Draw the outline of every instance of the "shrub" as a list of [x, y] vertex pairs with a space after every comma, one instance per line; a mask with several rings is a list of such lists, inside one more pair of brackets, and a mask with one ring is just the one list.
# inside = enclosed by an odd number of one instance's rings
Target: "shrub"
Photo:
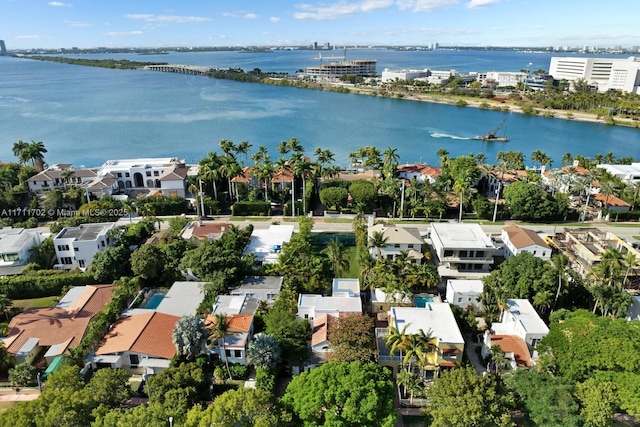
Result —
[[65, 287], [72, 286], [77, 286], [97, 283], [94, 279], [91, 273], [87, 273], [65, 274], [64, 272], [45, 270], [47, 271], [39, 271], [37, 275], [30, 275], [14, 276], [0, 279], [0, 294], [6, 295], [11, 299], [28, 299], [59, 295]]
[[229, 366], [229, 368], [230, 372], [233, 379], [239, 379], [243, 380], [247, 378], [248, 370], [247, 365], [233, 364]]
[[235, 202], [232, 207], [232, 216], [266, 216], [270, 214], [270, 202], [261, 202], [257, 201], [249, 202], [243, 202]]
[[270, 392], [273, 392], [275, 385], [275, 375], [273, 371], [268, 369], [263, 368], [259, 368], [256, 370], [255, 387], [258, 389]]

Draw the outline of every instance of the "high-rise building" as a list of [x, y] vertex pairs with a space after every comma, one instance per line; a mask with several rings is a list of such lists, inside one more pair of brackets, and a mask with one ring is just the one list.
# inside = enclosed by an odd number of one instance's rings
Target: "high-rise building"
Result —
[[4, 40], [0, 40], [0, 56], [6, 56], [7, 54], [6, 46]]

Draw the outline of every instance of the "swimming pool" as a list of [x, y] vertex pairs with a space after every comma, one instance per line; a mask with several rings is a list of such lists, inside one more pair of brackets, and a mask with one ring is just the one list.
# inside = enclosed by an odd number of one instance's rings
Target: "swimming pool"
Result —
[[149, 309], [156, 309], [160, 303], [164, 298], [164, 295], [160, 294], [154, 294], [144, 308]]
[[429, 297], [415, 296], [414, 299], [416, 307], [424, 308], [428, 302], [434, 302], [434, 301], [433, 297]]

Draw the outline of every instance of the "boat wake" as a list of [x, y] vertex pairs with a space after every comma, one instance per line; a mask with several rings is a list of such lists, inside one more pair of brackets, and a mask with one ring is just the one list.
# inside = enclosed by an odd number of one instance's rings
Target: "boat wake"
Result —
[[436, 132], [432, 132], [431, 131], [430, 136], [434, 138], [448, 138], [456, 140], [469, 140], [472, 139], [468, 137], [464, 137], [456, 135], [444, 133]]

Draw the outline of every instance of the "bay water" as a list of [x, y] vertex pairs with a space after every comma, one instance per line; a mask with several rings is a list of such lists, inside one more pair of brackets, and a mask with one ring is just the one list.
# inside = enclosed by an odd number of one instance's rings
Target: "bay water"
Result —
[[[452, 156], [483, 153], [491, 164], [499, 151], [522, 151], [528, 159], [537, 148], [553, 158], [555, 166], [559, 166], [564, 153], [588, 155], [611, 152], [617, 157], [631, 156], [640, 161], [640, 129], [491, 111], [406, 100], [220, 80], [206, 77], [136, 70], [115, 70], [4, 57], [0, 57], [0, 161], [14, 161], [11, 146], [19, 139], [42, 141], [48, 150], [44, 159], [49, 163], [71, 163], [78, 167], [98, 166], [108, 159], [148, 157], [180, 157], [194, 163], [211, 151], [217, 151], [219, 140], [249, 141], [255, 150], [260, 144], [269, 149], [273, 159], [279, 157], [276, 147], [280, 141], [296, 137], [310, 155], [316, 147], [334, 151], [337, 165], [348, 166], [348, 153], [367, 145], [397, 148], [401, 163], [422, 162], [438, 164], [437, 150], [444, 147]], [[355, 50], [347, 52], [348, 59], [378, 59], [378, 73], [385, 68], [410, 68], [455, 69], [462, 72], [509, 71], [548, 69], [551, 54], [504, 51], [423, 51]], [[86, 58], [105, 59], [113, 58], [251, 70], [293, 72], [318, 63], [317, 52], [276, 50], [272, 53], [188, 52], [157, 55], [117, 54], [81, 55]], [[496, 127], [505, 116], [509, 143], [479, 141], [470, 139]], [[330, 51], [323, 56], [342, 55], [342, 51]]]

